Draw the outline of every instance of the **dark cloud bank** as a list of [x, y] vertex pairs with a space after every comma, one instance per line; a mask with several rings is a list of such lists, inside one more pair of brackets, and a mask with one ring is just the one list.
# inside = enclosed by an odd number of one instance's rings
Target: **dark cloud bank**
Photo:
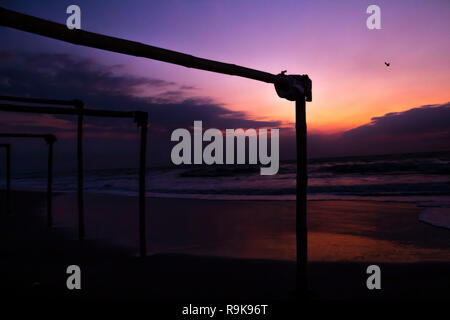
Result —
[[[82, 59], [66, 54], [20, 54], [9, 52], [0, 52], [0, 94], [61, 99], [76, 98], [84, 100], [88, 108], [104, 108], [120, 110], [143, 110], [149, 112], [149, 165], [169, 165], [171, 144], [170, 135], [175, 128], [190, 128], [195, 120], [202, 120], [204, 128], [247, 128], [280, 127], [281, 121], [259, 121], [250, 119], [244, 112], [231, 111], [223, 105], [208, 98], [194, 96], [196, 88], [160, 79], [139, 77], [124, 74], [122, 66], [104, 66], [91, 59]], [[450, 103], [440, 105], [425, 106], [398, 113], [390, 113], [380, 117], [373, 118], [372, 122], [337, 135], [309, 135], [308, 149], [310, 157], [325, 157], [405, 152], [448, 150], [450, 138]], [[131, 120], [88, 118], [86, 122], [86, 168], [109, 167], [133, 167], [137, 166], [138, 132]], [[75, 164], [74, 119], [69, 117], [43, 117], [18, 114], [2, 113], [0, 120], [3, 132], [37, 132], [54, 133], [60, 137], [57, 147], [56, 162], [57, 170], [73, 169]], [[29, 171], [45, 169], [45, 144], [37, 142], [14, 142], [14, 164]], [[281, 159], [295, 159], [294, 133], [291, 128], [281, 129], [280, 147]]]
[[321, 135], [311, 135], [309, 138], [310, 148], [310, 152], [317, 157], [326, 156], [366, 155], [377, 154], [420, 152], [450, 150], [450, 103], [438, 105], [430, 105], [414, 108], [403, 112], [389, 113], [380, 117], [374, 117], [369, 123], [336, 135], [325, 136]]

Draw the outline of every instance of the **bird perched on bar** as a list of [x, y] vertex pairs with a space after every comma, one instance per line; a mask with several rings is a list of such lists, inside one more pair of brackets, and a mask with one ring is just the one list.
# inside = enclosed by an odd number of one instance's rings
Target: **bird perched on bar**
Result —
[[390, 65], [390, 63], [386, 62], [385, 63], [385, 64], [388, 68]]

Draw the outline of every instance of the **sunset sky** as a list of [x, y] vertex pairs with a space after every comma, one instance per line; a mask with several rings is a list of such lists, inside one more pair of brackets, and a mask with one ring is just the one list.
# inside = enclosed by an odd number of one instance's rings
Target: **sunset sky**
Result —
[[[233, 63], [275, 73], [287, 69], [289, 73], [309, 74], [313, 81], [313, 102], [308, 105], [309, 130], [331, 132], [346, 129], [368, 122], [372, 116], [379, 116], [392, 111], [400, 111], [421, 105], [447, 102], [450, 83], [449, 35], [450, 1], [376, 1], [381, 8], [382, 30], [368, 30], [366, 26], [366, 9], [373, 1], [205, 1], [133, 1], [133, 5], [126, 1], [114, 0], [108, 2], [79, 0], [75, 2], [82, 8], [82, 29], [138, 41], [207, 58]], [[178, 66], [75, 46], [16, 31], [2, 29], [1, 34], [11, 39], [3, 49], [70, 53], [96, 59], [105, 64], [124, 64], [126, 72], [145, 77], [152, 77], [196, 87], [191, 94], [195, 96], [208, 96], [234, 110], [246, 111], [253, 119], [293, 121], [294, 116], [292, 103], [279, 99], [270, 85], [250, 80], [183, 68]], [[2, 1], [2, 5], [10, 9], [64, 23], [67, 16], [64, 9], [74, 1], [15, 1]], [[384, 65], [384, 61], [392, 62], [389, 68]]]
[[[309, 134], [335, 134], [369, 123], [373, 117], [379, 117], [392, 112], [400, 112], [425, 105], [444, 104], [449, 101], [450, 42], [448, 36], [450, 29], [450, 2], [446, 0], [350, 1], [262, 1], [188, 1], [182, 0], [148, 1], [43, 1], [8, 0], [0, 2], [3, 7], [65, 24], [67, 5], [74, 4], [80, 5], [82, 14], [81, 29], [137, 41], [202, 57], [235, 64], [273, 73], [287, 70], [289, 74], [308, 74], [313, 82], [313, 102], [306, 104]], [[73, 45], [2, 27], [0, 31], [2, 42], [1, 51], [29, 55], [61, 53], [107, 70], [108, 76], [124, 77], [131, 81], [129, 94], [136, 98], [156, 97], [161, 101], [180, 103], [188, 99], [207, 102], [234, 112], [246, 119], [280, 127], [292, 127], [294, 119], [294, 103], [278, 98], [272, 85], [246, 79], [191, 69], [156, 61], [132, 57]], [[381, 30], [368, 30], [366, 26], [366, 9], [372, 3], [381, 7]], [[0, 82], [6, 85], [11, 80], [4, 78]], [[30, 58], [24, 58], [23, 64], [30, 63]], [[384, 61], [391, 62], [390, 68], [385, 66]]]

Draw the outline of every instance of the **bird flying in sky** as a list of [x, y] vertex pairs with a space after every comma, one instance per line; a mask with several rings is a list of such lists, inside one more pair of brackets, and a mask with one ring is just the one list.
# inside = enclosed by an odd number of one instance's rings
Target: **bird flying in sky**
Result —
[[388, 68], [390, 65], [390, 63], [386, 62], [385, 63], [385, 64]]

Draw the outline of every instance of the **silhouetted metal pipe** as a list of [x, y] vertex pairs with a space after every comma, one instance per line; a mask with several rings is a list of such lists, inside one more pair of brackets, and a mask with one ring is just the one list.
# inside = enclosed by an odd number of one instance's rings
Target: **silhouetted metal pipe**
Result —
[[296, 204], [296, 236], [297, 258], [297, 289], [300, 293], [307, 294], [308, 283], [307, 280], [307, 201], [307, 134], [305, 98], [303, 97], [296, 101], [296, 141], [297, 155]]
[[5, 192], [6, 212], [9, 214], [11, 211], [11, 148], [10, 144], [0, 144], [0, 147], [4, 147], [6, 152], [6, 174], [5, 172], [6, 178], [5, 186], [6, 188]]
[[52, 227], [53, 223], [52, 207], [53, 207], [52, 203], [53, 193], [53, 145], [55, 141], [54, 139], [50, 139], [52, 140], [47, 140], [48, 146], [48, 170], [47, 179], [48, 177], [47, 186], [47, 221], [48, 227]]
[[11, 146], [9, 145], [8, 144], [6, 148], [7, 150], [6, 171], [6, 187], [7, 205], [7, 212], [10, 213], [11, 213]]
[[0, 133], [0, 138], [42, 138], [46, 141], [49, 146], [48, 155], [48, 172], [47, 195], [47, 214], [48, 224], [51, 228], [52, 222], [52, 191], [53, 169], [52, 171], [53, 163], [53, 144], [56, 140], [56, 137], [52, 134], [44, 134], [22, 133]]
[[104, 117], [121, 118], [135, 118], [135, 111], [118, 111], [112, 110], [90, 109], [77, 109], [57, 107], [39, 106], [30, 106], [10, 104], [4, 103], [0, 103], [0, 111], [16, 112], [23, 113], [50, 114], [75, 115], [79, 115], [80, 113], [86, 116]]
[[0, 138], [42, 138], [46, 140], [47, 142], [47, 139], [54, 139], [56, 142], [56, 137], [52, 134], [43, 134], [23, 133], [0, 133]]
[[[82, 142], [83, 134], [83, 115], [104, 117], [127, 118], [134, 118], [141, 130], [140, 158], [139, 181], [139, 221], [140, 243], [140, 252], [142, 256], [146, 255], [145, 197], [146, 156], [147, 133], [148, 121], [148, 113], [140, 111], [131, 112], [123, 111], [102, 110], [92, 109], [84, 109], [82, 101], [78, 100], [73, 100], [77, 102], [76, 109], [62, 108], [58, 107], [36, 106], [28, 106], [0, 103], [0, 111], [46, 114], [57, 114], [78, 115], [77, 137], [78, 181], [78, 219], [79, 239], [84, 239], [85, 234], [84, 221], [84, 201], [83, 192], [84, 188], [83, 163], [83, 146]], [[24, 137], [37, 136], [47, 137], [50, 135], [28, 134], [4, 134], [4, 136], [15, 136], [19, 135]]]
[[0, 100], [7, 101], [21, 102], [32, 103], [48, 104], [53, 105], [63, 105], [76, 106], [78, 105], [80, 101], [78, 100], [66, 100], [46, 99], [34, 98], [30, 98], [11, 96], [0, 95]]
[[[83, 150], [83, 114], [79, 112], [77, 119], [77, 159], [78, 173], [77, 177], [78, 201], [78, 230], [79, 240], [83, 240], [85, 236], [84, 213], [84, 173]], [[76, 107], [82, 111], [84, 105], [80, 105]]]
[[288, 82], [280, 76], [265, 72], [236, 65], [205, 59], [174, 51], [148, 45], [137, 42], [104, 35], [76, 29], [69, 30], [66, 25], [57, 23], [6, 9], [0, 7], [0, 25], [44, 36], [74, 44], [120, 53], [139, 57], [143, 57], [179, 65], [186, 67], [225, 74], [243, 77], [268, 83], [279, 83], [280, 86], [289, 86]]
[[141, 128], [140, 147], [139, 179], [139, 231], [140, 253], [141, 257], [145, 257], [147, 253], [146, 234], [146, 195], [145, 197], [146, 189], [146, 151], [147, 141], [148, 119], [148, 114], [145, 112], [137, 112], [135, 119], [137, 126]]
[[[235, 65], [204, 59], [173, 51], [151, 46], [136, 42], [80, 30], [70, 30], [64, 25], [5, 9], [0, 7], [0, 24], [5, 26], [71, 43], [139, 57], [144, 57], [188, 67], [225, 74], [238, 76], [275, 84], [281, 87], [290, 87], [289, 82], [281, 76]], [[306, 207], [306, 189], [307, 185], [306, 158], [306, 136], [305, 101], [303, 99], [296, 102], [296, 123], [302, 127], [301, 131], [296, 131], [297, 142], [297, 231], [301, 232], [297, 236], [297, 261], [299, 276], [297, 282], [298, 288], [306, 290], [307, 286], [306, 271], [307, 252]]]

